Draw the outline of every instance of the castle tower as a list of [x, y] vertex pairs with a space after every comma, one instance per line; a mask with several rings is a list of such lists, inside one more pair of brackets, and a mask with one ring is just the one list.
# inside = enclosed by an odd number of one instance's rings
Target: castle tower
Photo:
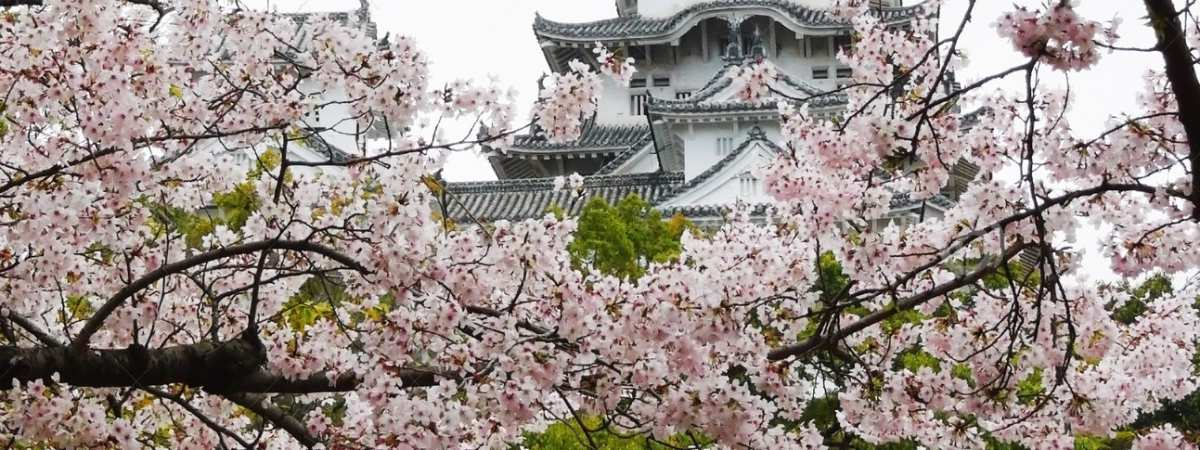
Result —
[[[770, 202], [754, 172], [776, 156], [780, 116], [776, 99], [761, 105], [738, 102], [728, 73], [761, 58], [772, 61], [781, 75], [772, 87], [793, 99], [831, 91], [849, 82], [852, 71], [838, 62], [836, 54], [851, 43], [849, 26], [824, 12], [834, 0], [616, 0], [617, 17], [584, 23], [561, 23], [537, 16], [532, 27], [551, 71], [563, 72], [574, 59], [597, 65], [591, 50], [597, 42], [636, 61], [637, 73], [629, 86], [606, 80], [598, 110], [576, 142], [552, 145], [536, 133], [521, 137], [507, 154], [490, 157], [499, 182], [451, 184], [449, 189], [461, 197], [454, 215], [484, 220], [517, 219], [540, 216], [552, 205], [575, 213], [589, 197], [600, 196], [612, 202], [635, 192], [668, 214], [679, 211], [699, 221], [719, 219], [723, 210], [738, 202], [765, 206]], [[921, 10], [920, 5], [902, 6], [899, 0], [882, 0], [870, 10], [890, 26], [905, 27]], [[570, 199], [571, 193], [552, 193], [550, 179], [575, 173], [586, 176], [584, 199]], [[844, 110], [845, 96], [826, 95], [807, 104], [811, 112], [832, 117]], [[920, 204], [920, 208], [944, 208], [953, 202], [946, 197]], [[914, 205], [895, 205], [898, 215]]]

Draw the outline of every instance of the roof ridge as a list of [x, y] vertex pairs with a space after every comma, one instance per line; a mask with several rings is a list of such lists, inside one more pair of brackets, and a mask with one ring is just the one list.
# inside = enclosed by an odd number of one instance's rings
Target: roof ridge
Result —
[[[573, 23], [554, 21], [536, 14], [533, 29], [538, 36], [561, 37], [569, 40], [590, 39], [609, 37], [641, 37], [650, 38], [666, 33], [672, 33], [683, 22], [710, 9], [736, 7], [763, 7], [776, 8], [791, 16], [793, 20], [808, 26], [849, 26], [848, 22], [836, 18], [829, 14], [827, 9], [810, 7], [786, 0], [716, 0], [695, 4], [664, 17], [650, 18], [639, 15], [622, 16], [587, 22]], [[875, 8], [871, 11], [886, 21], [896, 22], [913, 17], [915, 13], [925, 8], [925, 1], [916, 5]]]
[[647, 140], [650, 134], [650, 129], [648, 125], [638, 124], [603, 124], [593, 120], [584, 125], [579, 138], [572, 141], [561, 143], [552, 143], [542, 135], [529, 134], [517, 136], [511, 148], [517, 151], [531, 151], [566, 150], [623, 147], [636, 146]]
[[[533, 191], [548, 190], [553, 190], [556, 177], [528, 178], [488, 181], [452, 182], [446, 184], [448, 190], [458, 193]], [[617, 186], [661, 184], [667, 185], [681, 182], [683, 178], [683, 172], [646, 172], [648, 173], [590, 175], [584, 177], [584, 187], [612, 187]]]

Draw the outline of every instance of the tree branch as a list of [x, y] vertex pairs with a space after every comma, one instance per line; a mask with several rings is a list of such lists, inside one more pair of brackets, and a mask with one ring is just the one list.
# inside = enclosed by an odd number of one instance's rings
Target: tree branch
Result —
[[320, 442], [316, 437], [309, 433], [307, 427], [297, 419], [278, 407], [270, 403], [265, 396], [240, 393], [228, 393], [222, 395], [227, 399], [257, 414], [267, 421], [284, 430], [292, 436], [306, 448], [312, 448]]
[[[1179, 109], [1179, 120], [1183, 124], [1189, 144], [1189, 159], [1191, 166], [1192, 183], [1190, 199], [1194, 205], [1200, 205], [1200, 145], [1200, 82], [1194, 69], [1192, 57], [1179, 16], [1171, 0], [1144, 0], [1151, 25], [1156, 30], [1158, 51], [1162, 54], [1165, 63], [1166, 75], [1174, 92]], [[1194, 207], [1193, 212], [1193, 219], [1200, 220], [1200, 207]]]
[[[50, 379], [58, 373], [60, 382], [73, 386], [99, 388], [146, 387], [159, 385], [182, 384], [217, 394], [238, 393], [261, 393], [300, 394], [353, 391], [362, 383], [361, 376], [351, 372], [338, 374], [320, 373], [294, 379], [270, 372], [262, 367], [268, 362], [265, 348], [255, 333], [247, 331], [236, 339], [220, 342], [208, 342], [154, 349], [137, 346], [121, 349], [89, 350], [78, 354], [63, 346], [26, 348], [0, 345], [0, 390], [11, 389], [14, 381], [25, 382]], [[422, 369], [396, 369], [391, 372], [405, 388], [435, 386], [441, 378], [458, 379], [454, 374]]]
[[287, 241], [273, 239], [225, 247], [190, 257], [161, 267], [144, 275], [126, 286], [115, 294], [92, 315], [71, 344], [71, 348], [76, 351], [84, 350], [92, 336], [100, 329], [107, 318], [128, 299], [138, 292], [167, 277], [216, 260], [274, 249], [316, 253], [343, 264], [356, 271], [366, 274], [372, 271], [351, 258], [340, 253], [330, 247], [307, 241]]
[[220, 342], [208, 342], [157, 349], [150, 349], [137, 345], [124, 349], [91, 350], [76, 352], [66, 347], [23, 348], [10, 346], [0, 347], [0, 390], [12, 388], [14, 381], [26, 382], [49, 379], [57, 373], [60, 381], [73, 386], [102, 388], [113, 387], [138, 387], [178, 383], [201, 387], [225, 385], [257, 371], [267, 360], [266, 349], [255, 334], [244, 333], [236, 339]]
[[[354, 373], [348, 372], [339, 374], [317, 373], [304, 378], [290, 379], [283, 376], [265, 371], [259, 371], [221, 385], [206, 387], [208, 391], [222, 395], [229, 392], [295, 394], [301, 394], [325, 392], [346, 392], [355, 390], [362, 382], [361, 377]], [[439, 378], [454, 378], [452, 375], [417, 369], [401, 369], [393, 372], [401, 381], [403, 388], [436, 386]]]
[[891, 317], [899, 312], [913, 308], [934, 299], [948, 294], [958, 289], [972, 284], [992, 273], [1025, 250], [1039, 246], [1031, 243], [1010, 247], [999, 257], [990, 262], [981, 265], [973, 271], [954, 280], [897, 302], [889, 308], [871, 313], [829, 335], [814, 336], [800, 343], [775, 350], [767, 354], [770, 361], [778, 361], [793, 357], [803, 356], [814, 350], [837, 343], [853, 334], [875, 325]]
[[164, 400], [170, 401], [176, 404], [191, 414], [211, 429], [231, 438], [243, 448], [253, 448], [253, 445], [246, 441], [236, 433], [215, 421], [180, 396], [151, 387], [143, 387], [142, 390]]

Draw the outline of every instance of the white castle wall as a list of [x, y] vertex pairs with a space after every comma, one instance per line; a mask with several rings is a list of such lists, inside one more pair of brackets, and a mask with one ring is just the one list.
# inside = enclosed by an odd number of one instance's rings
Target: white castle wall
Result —
[[[752, 128], [756, 125], [765, 132], [770, 139], [777, 142], [780, 138], [778, 123], [774, 121], [756, 121], [752, 122], [731, 122], [684, 125], [675, 125], [673, 130], [677, 141], [682, 141], [685, 149], [684, 169], [685, 179], [690, 181], [700, 175], [727, 156], [747, 139]], [[729, 139], [728, 143], [722, 148], [719, 139]]]
[[[637, 78], [646, 80], [646, 88], [630, 88], [611, 80], [606, 81], [599, 105], [599, 118], [602, 123], [627, 125], [647, 123], [645, 117], [633, 113], [630, 96], [648, 94], [660, 99], [675, 99], [678, 92], [694, 92], [706, 86], [727, 62], [722, 59], [720, 41], [729, 37], [728, 27], [720, 19], [707, 22], [708, 33], [700, 33], [700, 25], [690, 31], [675, 46], [659, 45], [651, 47], [651, 54], [636, 61]], [[823, 90], [830, 90], [836, 87], [836, 68], [840, 65], [836, 59], [832, 39], [823, 37], [824, 51], [818, 54], [812, 51], [814, 44], [777, 23], [773, 34], [775, 45], [768, 45], [768, 59], [792, 79], [803, 81]], [[664, 76], [670, 79], [670, 87], [654, 87], [653, 78]], [[813, 70], [820, 68], [828, 73], [828, 79], [813, 79]], [[709, 40], [706, 46], [701, 40], [705, 34]], [[805, 46], [810, 49], [806, 55]]]

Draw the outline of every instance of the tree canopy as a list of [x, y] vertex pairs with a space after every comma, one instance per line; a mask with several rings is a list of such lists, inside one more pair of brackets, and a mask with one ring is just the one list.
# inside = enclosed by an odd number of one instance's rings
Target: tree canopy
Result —
[[585, 270], [592, 268], [606, 274], [627, 279], [636, 279], [642, 276], [650, 264], [667, 262], [678, 257], [680, 250], [680, 241], [683, 233], [694, 226], [681, 215], [674, 216], [668, 221], [664, 221], [658, 211], [637, 195], [631, 195], [622, 199], [615, 205], [610, 205], [603, 198], [595, 197], [582, 209], [572, 241], [568, 248], [575, 268]]
[[[774, 207], [763, 215], [741, 206], [704, 233], [684, 233], [637, 199], [585, 208], [584, 216], [454, 224], [440, 213], [456, 198], [436, 181], [447, 151], [509, 148], [517, 134], [535, 132], [554, 144], [574, 140], [597, 110], [604, 83], [628, 83], [636, 66], [604, 48], [543, 79], [532, 117], [522, 122], [506, 86], [465, 80], [434, 87], [426, 53], [404, 35], [377, 39], [346, 15], [283, 16], [217, 0], [0, 0], [0, 441], [13, 448], [260, 448], [395, 449], [553, 447], [569, 434], [591, 447], [822, 449], [827, 448], [1097, 448], [1126, 445], [1139, 450], [1196, 448], [1197, 283], [1185, 281], [1200, 267], [1200, 85], [1196, 73], [1200, 34], [1192, 3], [1144, 0], [1155, 43], [1123, 42], [1115, 25], [1080, 16], [1069, 0], [1013, 9], [991, 26], [1022, 58], [1021, 64], [967, 81], [953, 78], [966, 61], [961, 39], [979, 0], [961, 0], [966, 15], [935, 17], [940, 2], [923, 2], [918, 18], [898, 28], [881, 23], [869, 0], [834, 1], [823, 16], [852, 28], [853, 43], [836, 57], [853, 75], [838, 91], [794, 98], [771, 87], [783, 81], [770, 61], [746, 61], [731, 76], [738, 102], [780, 103], [782, 153], [760, 170]], [[1162, 60], [1141, 79], [1120, 81], [1142, 93], [1135, 109], [1110, 112], [1102, 133], [1082, 136], [1066, 114], [1074, 97], [1039, 82], [1043, 77], [1090, 70], [1109, 52], [1144, 52]], [[904, 226], [881, 226], [896, 198], [933, 203], [961, 162], [984, 171], [944, 213]], [[1091, 283], [1073, 241], [1085, 222], [1109, 226], [1101, 252], [1128, 286]], [[844, 98], [846, 110], [834, 119], [809, 112], [807, 103]], [[444, 120], [471, 124], [463, 140], [445, 137]], [[991, 89], [1007, 78], [1021, 85], [1017, 91]], [[961, 114], [958, 105], [988, 105], [976, 114]], [[329, 140], [342, 142], [345, 154], [329, 151]], [[562, 188], [587, 189], [574, 176]]]

